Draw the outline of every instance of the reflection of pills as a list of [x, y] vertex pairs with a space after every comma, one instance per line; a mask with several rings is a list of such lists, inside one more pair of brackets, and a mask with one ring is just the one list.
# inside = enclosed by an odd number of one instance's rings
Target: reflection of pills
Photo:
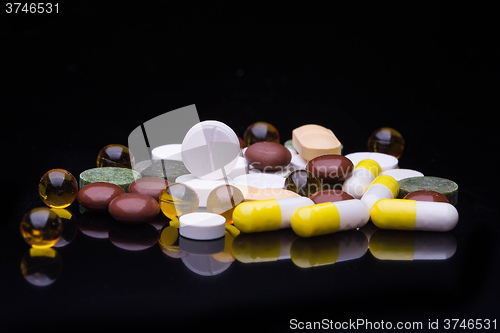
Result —
[[197, 212], [183, 215], [179, 217], [179, 223], [180, 227], [179, 232], [181, 236], [192, 239], [203, 240], [215, 239], [225, 236], [225, 223], [226, 219], [222, 216], [217, 214], [204, 212]]
[[412, 232], [389, 230], [382, 230], [380, 229], [373, 234], [370, 240], [370, 244], [369, 249], [373, 256], [380, 260], [445, 260], [453, 256], [457, 248], [457, 242], [455, 236], [451, 233], [419, 232]]
[[203, 121], [193, 126], [187, 133], [182, 143], [181, 156], [186, 168], [195, 176], [200, 178], [213, 180], [225, 177], [235, 168], [240, 152], [240, 146], [238, 137], [232, 129], [224, 123], [217, 121]]
[[231, 266], [231, 262], [227, 263], [218, 261], [209, 255], [200, 255], [190, 254], [181, 259], [184, 264], [189, 270], [202, 276], [212, 276], [217, 275], [223, 272]]

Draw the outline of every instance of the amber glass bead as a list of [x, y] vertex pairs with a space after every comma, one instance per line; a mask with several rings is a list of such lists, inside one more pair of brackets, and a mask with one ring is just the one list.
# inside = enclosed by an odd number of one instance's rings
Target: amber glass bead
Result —
[[62, 234], [63, 229], [63, 225], [57, 213], [48, 208], [40, 207], [39, 208], [35, 208], [26, 213], [23, 217], [20, 224], [20, 232], [24, 240], [33, 247], [38, 248], [45, 248], [50, 247], [57, 243]]
[[367, 147], [369, 152], [378, 152], [387, 154], [400, 158], [404, 150], [405, 143], [403, 137], [399, 132], [392, 128], [387, 127], [383, 127], [373, 132], [370, 136], [367, 143]]
[[320, 181], [310, 172], [306, 170], [296, 170], [291, 173], [286, 177], [285, 182], [285, 189], [295, 192], [303, 196], [309, 197], [314, 193], [320, 190], [322, 186]]
[[272, 125], [266, 122], [256, 122], [249, 126], [244, 133], [243, 140], [248, 147], [257, 142], [267, 141], [272, 142], [280, 143], [280, 138], [278, 130]]
[[72, 204], [76, 198], [78, 193], [78, 183], [74, 176], [68, 171], [61, 169], [53, 169], [44, 174], [45, 175], [41, 178], [38, 189], [39, 194], [43, 202], [48, 206], [54, 208], [65, 208]]
[[102, 148], [99, 153], [97, 159], [97, 167], [111, 167], [132, 168], [131, 164], [129, 148], [123, 145], [119, 144], [111, 144]]
[[242, 192], [236, 187], [231, 185], [221, 185], [212, 190], [209, 195], [207, 199], [207, 212], [218, 214], [222, 216], [226, 219], [226, 224], [232, 223], [232, 214], [235, 207], [240, 203], [244, 201], [244, 197]]
[[173, 183], [168, 185], [166, 189], [162, 193], [160, 197], [160, 209], [170, 220], [178, 221], [179, 216], [197, 211], [199, 206], [199, 198], [196, 192], [190, 187], [181, 183]]

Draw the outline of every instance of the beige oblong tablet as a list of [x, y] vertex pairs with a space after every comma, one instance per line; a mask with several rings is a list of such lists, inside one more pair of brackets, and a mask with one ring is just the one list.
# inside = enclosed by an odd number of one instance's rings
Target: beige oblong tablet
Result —
[[258, 188], [253, 186], [245, 185], [237, 185], [233, 185], [238, 188], [242, 192], [244, 197], [244, 201], [266, 200], [269, 199], [279, 199], [295, 197], [300, 197], [300, 195], [292, 191], [281, 188]]
[[341, 144], [335, 135], [331, 130], [319, 125], [312, 124], [308, 124], [297, 128], [292, 131], [292, 144], [301, 157], [306, 160], [310, 160], [316, 157], [327, 154], [334, 154], [341, 155]]

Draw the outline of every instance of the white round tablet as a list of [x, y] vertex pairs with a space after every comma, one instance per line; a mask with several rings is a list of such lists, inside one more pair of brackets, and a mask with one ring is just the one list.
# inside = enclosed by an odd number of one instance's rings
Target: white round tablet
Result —
[[165, 160], [165, 159], [169, 160], [182, 161], [181, 152], [181, 144], [166, 144], [168, 145], [164, 145], [153, 148], [151, 152], [153, 161], [154, 160]]
[[235, 132], [228, 126], [222, 122], [209, 120], [201, 122], [192, 127], [187, 133], [182, 143], [181, 152], [182, 160], [190, 173], [199, 178], [204, 179], [220, 179], [227, 176], [235, 167], [240, 153], [240, 147], [239, 140]]
[[263, 189], [266, 188], [284, 188], [285, 178], [281, 176], [272, 174], [260, 173], [254, 173], [238, 176], [233, 179], [233, 185], [244, 185], [251, 186]]
[[205, 212], [195, 212], [186, 214], [179, 217], [179, 231], [180, 235], [190, 239], [203, 240], [216, 239], [225, 236], [225, 223], [226, 219], [222, 216], [217, 214]]
[[355, 167], [361, 160], [367, 159], [371, 159], [376, 161], [380, 166], [383, 171], [394, 169], [398, 167], [398, 159], [394, 156], [382, 153], [374, 152], [358, 152], [354, 153], [348, 154], [344, 156], [349, 159]]
[[398, 181], [402, 179], [414, 177], [419, 177], [424, 176], [424, 174], [418, 171], [410, 169], [390, 169], [392, 170], [387, 170], [382, 172], [382, 175], [388, 175], [392, 177]]

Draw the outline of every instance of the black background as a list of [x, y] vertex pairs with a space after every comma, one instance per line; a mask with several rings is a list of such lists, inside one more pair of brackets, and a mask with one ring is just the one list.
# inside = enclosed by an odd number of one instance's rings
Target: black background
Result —
[[[291, 317], [303, 320], [365, 318], [388, 321], [457, 318], [498, 318], [499, 236], [496, 201], [497, 127], [499, 68], [498, 25], [492, 7], [469, 2], [355, 3], [241, 3], [233, 2], [171, 3], [117, 2], [105, 5], [85, 1], [59, 2], [59, 14], [1, 14], [1, 68], [2, 152], [3, 224], [0, 318], [7, 327], [63, 329], [109, 327], [187, 328], [199, 325], [225, 330], [252, 328], [286, 330]], [[292, 129], [307, 123], [316, 123], [332, 129], [343, 144], [345, 153], [365, 150], [367, 137], [378, 127], [392, 126], [402, 133], [407, 144], [399, 165], [456, 181], [460, 187], [459, 205], [460, 223], [453, 232], [458, 240], [458, 252], [445, 262], [380, 262], [367, 253], [362, 259], [308, 270], [297, 269], [290, 261], [251, 265], [235, 262], [225, 273], [212, 277], [201, 277], [189, 271], [178, 261], [165, 257], [157, 247], [138, 252], [123, 251], [103, 240], [96, 240], [79, 233], [73, 243], [59, 250], [65, 268], [53, 285], [41, 289], [28, 284], [20, 274], [19, 261], [28, 248], [17, 232], [19, 220], [27, 209], [43, 205], [37, 194], [38, 180], [51, 168], [65, 168], [75, 175], [94, 166], [98, 150], [109, 143], [127, 144], [128, 133], [138, 125], [162, 113], [195, 103], [201, 120], [215, 119], [229, 124], [240, 137], [248, 125], [256, 121], [267, 121], [277, 126], [283, 142], [290, 138]]]

